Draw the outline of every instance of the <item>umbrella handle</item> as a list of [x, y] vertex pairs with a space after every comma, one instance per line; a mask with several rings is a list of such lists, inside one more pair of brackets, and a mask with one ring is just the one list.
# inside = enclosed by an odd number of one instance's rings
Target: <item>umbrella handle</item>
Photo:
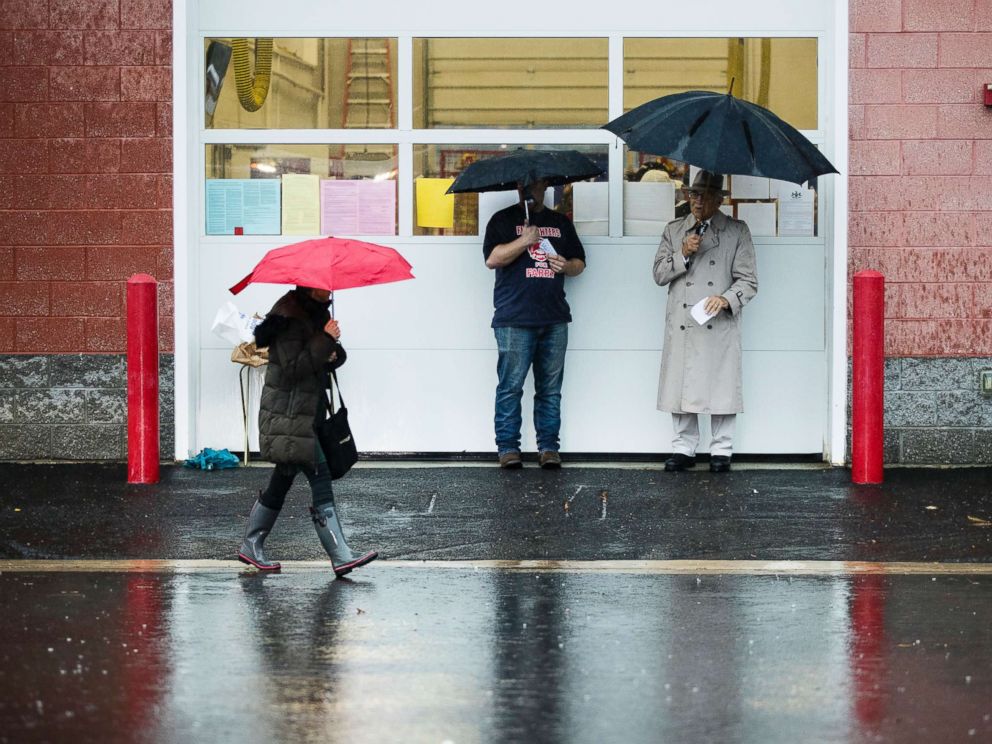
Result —
[[529, 226], [529, 199], [524, 198], [525, 212], [525, 226]]
[[332, 289], [330, 292], [330, 303], [329, 310], [331, 319], [335, 318], [334, 317], [334, 292]]

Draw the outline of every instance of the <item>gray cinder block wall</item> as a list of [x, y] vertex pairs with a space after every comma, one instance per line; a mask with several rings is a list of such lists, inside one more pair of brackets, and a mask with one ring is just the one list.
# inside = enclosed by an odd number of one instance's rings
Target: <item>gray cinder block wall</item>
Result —
[[992, 357], [970, 358], [895, 358], [886, 360], [885, 379], [885, 407], [884, 422], [886, 430], [885, 460], [889, 463], [910, 464], [992, 464], [992, 397], [982, 396], [979, 383], [981, 370], [992, 369]]
[[[124, 355], [73, 355], [0, 355], [0, 460], [15, 461], [50, 460], [126, 460], [126, 359]], [[889, 358], [885, 368], [885, 462], [891, 464], [934, 465], [992, 464], [992, 398], [983, 397], [979, 388], [979, 371], [992, 368], [992, 357], [976, 358]], [[174, 390], [173, 355], [160, 355], [160, 450], [163, 461], [171, 461], [174, 448]], [[848, 434], [848, 462], [850, 458], [850, 430]]]
[[[123, 461], [127, 459], [127, 388], [125, 355], [68, 354], [64, 355], [0, 355], [0, 460], [30, 461], [39, 460], [90, 460]], [[162, 354], [159, 361], [160, 385], [160, 457], [165, 461], [173, 460], [174, 440], [174, 363], [172, 354]]]

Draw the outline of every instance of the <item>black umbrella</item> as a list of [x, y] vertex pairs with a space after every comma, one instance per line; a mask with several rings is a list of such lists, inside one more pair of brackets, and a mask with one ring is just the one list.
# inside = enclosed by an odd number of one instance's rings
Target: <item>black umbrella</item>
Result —
[[447, 193], [488, 192], [517, 189], [518, 185], [528, 186], [540, 180], [546, 180], [549, 185], [555, 186], [599, 176], [604, 171], [586, 156], [574, 150], [529, 150], [520, 148], [504, 155], [479, 160], [468, 165], [449, 188]]
[[689, 91], [659, 98], [641, 105], [603, 126], [625, 141], [631, 149], [671, 158], [716, 173], [762, 176], [802, 184], [819, 175], [839, 172], [803, 134], [765, 108], [725, 94], [706, 91]]

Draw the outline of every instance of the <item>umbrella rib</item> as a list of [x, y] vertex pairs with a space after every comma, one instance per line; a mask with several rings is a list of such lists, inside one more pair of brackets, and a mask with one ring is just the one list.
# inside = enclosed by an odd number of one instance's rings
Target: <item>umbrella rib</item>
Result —
[[694, 135], [699, 128], [704, 124], [709, 117], [712, 111], [712, 109], [704, 112], [699, 116], [689, 129], [688, 133], [690, 137]]
[[771, 117], [764, 111], [760, 110], [756, 112], [756, 120], [760, 122], [768, 133], [780, 143], [786, 143], [780, 149], [787, 157], [790, 162], [790, 166], [796, 170], [802, 170], [801, 165], [796, 163], [796, 159], [799, 158], [809, 164], [803, 152], [793, 145], [791, 139], [781, 127], [777, 125], [772, 113]]

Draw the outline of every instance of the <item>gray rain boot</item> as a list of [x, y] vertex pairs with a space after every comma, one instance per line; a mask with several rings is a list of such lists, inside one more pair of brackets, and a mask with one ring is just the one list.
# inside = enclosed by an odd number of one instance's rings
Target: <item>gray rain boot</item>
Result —
[[376, 559], [379, 554], [375, 551], [369, 551], [357, 557], [347, 545], [333, 502], [327, 502], [318, 507], [310, 506], [310, 512], [315, 528], [322, 545], [331, 560], [334, 572], [338, 578], [349, 573], [354, 569], [364, 565]]
[[242, 562], [263, 571], [277, 571], [281, 569], [281, 563], [266, 561], [263, 550], [263, 543], [274, 525], [279, 514], [279, 511], [268, 508], [256, 500], [249, 515], [244, 538], [238, 554], [238, 559]]

